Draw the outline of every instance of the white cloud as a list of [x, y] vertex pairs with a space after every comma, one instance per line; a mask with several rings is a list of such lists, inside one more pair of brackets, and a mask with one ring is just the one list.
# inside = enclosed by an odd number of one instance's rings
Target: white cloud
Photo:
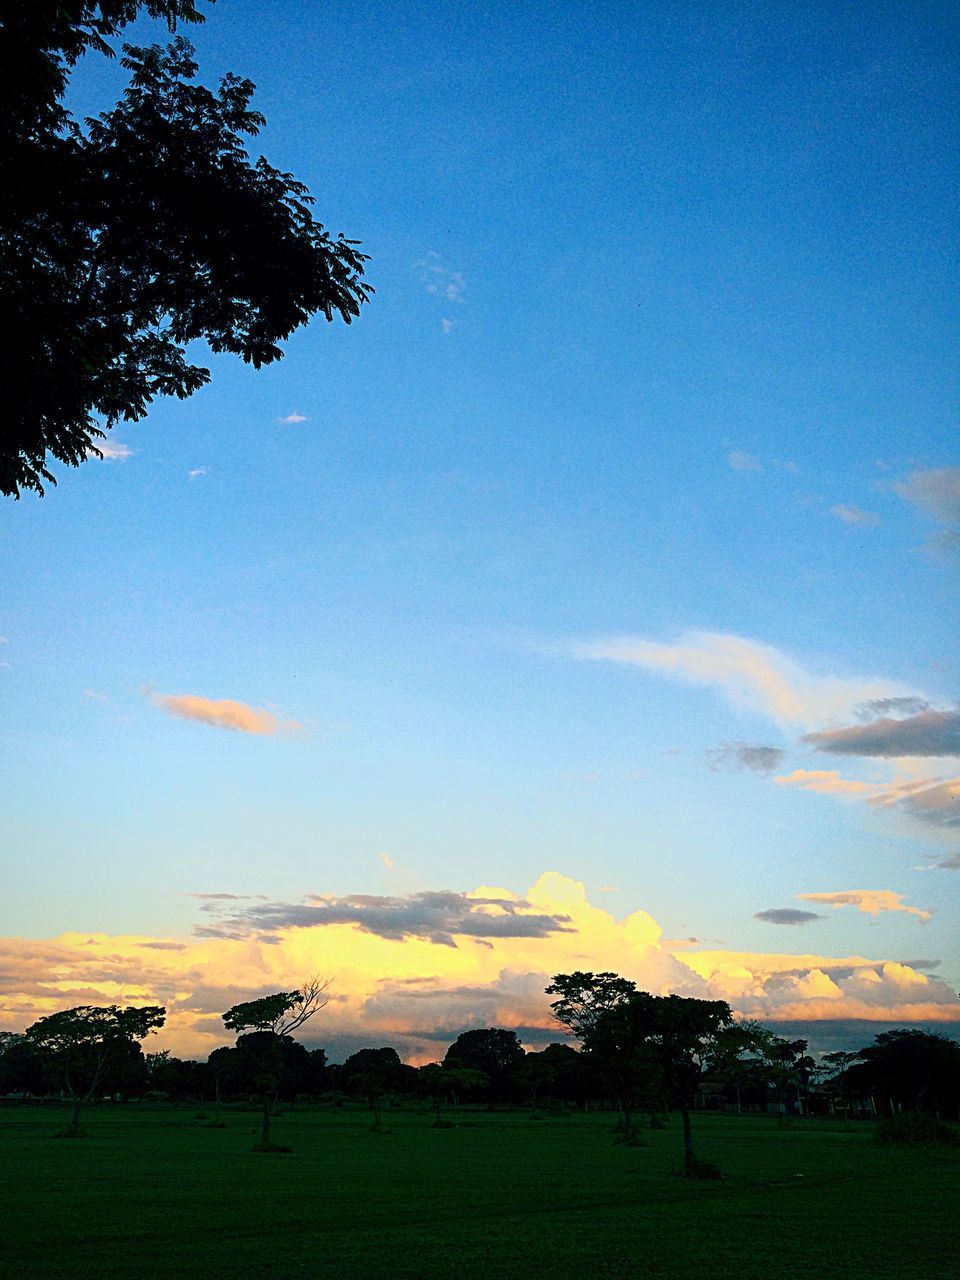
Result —
[[896, 493], [938, 523], [946, 526], [960, 523], [960, 467], [944, 468], [913, 471], [904, 481], [894, 483], [892, 487]]
[[740, 450], [729, 451], [727, 458], [729, 466], [734, 470], [740, 472], [762, 472], [765, 467], [757, 455]]
[[441, 328], [444, 334], [450, 334], [456, 326], [456, 321], [455, 321], [445, 317], [441, 319]]
[[830, 508], [830, 514], [844, 523], [863, 526], [875, 526], [881, 523], [881, 517], [873, 512], [863, 510], [851, 504], [836, 504]]
[[103, 440], [94, 447], [88, 448], [86, 457], [96, 459], [99, 455], [103, 461], [114, 461], [125, 462], [134, 455], [134, 450], [122, 443]]
[[192, 480], [209, 474], [209, 468], [206, 466], [201, 466], [187, 471], [188, 479]]
[[295, 425], [305, 422], [309, 420], [308, 416], [294, 412], [278, 418], [279, 423], [287, 425]]
[[912, 692], [893, 682], [877, 678], [852, 678], [815, 675], [775, 647], [731, 634], [691, 632], [668, 644], [631, 636], [579, 643], [572, 647], [573, 656], [582, 659], [608, 661], [641, 667], [668, 677], [719, 689], [735, 704], [765, 714], [780, 723], [810, 726], [853, 711], [854, 706], [872, 699]]

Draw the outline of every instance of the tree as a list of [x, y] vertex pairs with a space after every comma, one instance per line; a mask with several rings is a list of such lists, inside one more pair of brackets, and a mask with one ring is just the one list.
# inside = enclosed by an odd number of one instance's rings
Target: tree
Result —
[[68, 1134], [78, 1136], [81, 1108], [92, 1099], [103, 1086], [109, 1071], [122, 1063], [135, 1047], [139, 1053], [139, 1041], [164, 1024], [166, 1011], [161, 1007], [80, 1006], [45, 1016], [26, 1029], [25, 1038], [60, 1072], [65, 1088], [75, 1104]]
[[156, 395], [188, 396], [209, 381], [209, 370], [186, 360], [187, 344], [203, 338], [212, 351], [233, 353], [256, 368], [282, 358], [280, 343], [317, 313], [350, 323], [373, 291], [362, 280], [366, 255], [342, 235], [334, 239], [311, 215], [309, 191], [292, 176], [247, 155], [244, 139], [256, 135], [265, 120], [250, 106], [254, 84], [231, 73], [214, 91], [194, 82], [197, 70], [190, 44], [178, 35], [167, 48], [124, 46], [123, 66], [132, 74], [129, 86], [114, 109], [80, 125], [61, 105], [70, 69], [86, 50], [111, 55], [108, 43], [141, 9], [170, 27], [203, 20], [194, 0], [65, 0], [57, 5], [36, 0], [7, 0], [0, 32], [0, 292], [5, 338], [0, 357], [6, 416], [0, 455], [0, 492], [17, 497], [26, 488], [43, 494], [51, 458], [75, 466], [97, 449], [97, 440], [120, 420], [140, 420]]
[[735, 1021], [719, 1030], [711, 1045], [707, 1063], [710, 1072], [720, 1083], [733, 1087], [738, 1115], [742, 1111], [742, 1098], [743, 1086], [755, 1078], [762, 1063], [762, 1053], [769, 1033], [756, 1021]]
[[292, 1032], [301, 1026], [328, 1002], [324, 994], [329, 983], [314, 976], [299, 991], [280, 992], [236, 1005], [222, 1015], [226, 1028], [240, 1032], [236, 1047], [240, 1054], [239, 1065], [247, 1058], [255, 1089], [261, 1094], [262, 1122], [259, 1150], [274, 1150], [270, 1137], [272, 1103], [277, 1094], [284, 1066], [284, 1049]]
[[558, 999], [550, 1004], [554, 1017], [582, 1041], [592, 1028], [600, 1015], [622, 1003], [637, 988], [635, 983], [612, 972], [607, 971], [596, 974], [578, 971], [573, 973], [555, 975], [551, 984], [545, 989], [547, 995], [558, 995]]
[[884, 1099], [891, 1114], [897, 1107], [939, 1115], [942, 1111], [952, 1116], [960, 1115], [960, 1044], [941, 1035], [910, 1028], [901, 1028], [878, 1034], [872, 1045], [860, 1050], [858, 1064], [847, 1069], [849, 1087]]
[[378, 1048], [368, 1048], [362, 1049], [349, 1056], [343, 1064], [341, 1082], [346, 1092], [360, 1095], [365, 1099], [373, 1115], [373, 1129], [379, 1129], [381, 1124], [381, 1111], [384, 1098], [402, 1089], [403, 1065], [396, 1050], [390, 1047]]
[[436, 1063], [429, 1063], [417, 1069], [417, 1089], [432, 1100], [435, 1115], [434, 1128], [446, 1127], [441, 1118], [441, 1109], [444, 1101], [489, 1088], [489, 1077], [477, 1070]]
[[489, 1080], [491, 1102], [509, 1095], [511, 1079], [515, 1070], [523, 1062], [524, 1052], [515, 1031], [500, 1028], [474, 1029], [462, 1033], [446, 1052], [443, 1066], [462, 1068], [483, 1073]]

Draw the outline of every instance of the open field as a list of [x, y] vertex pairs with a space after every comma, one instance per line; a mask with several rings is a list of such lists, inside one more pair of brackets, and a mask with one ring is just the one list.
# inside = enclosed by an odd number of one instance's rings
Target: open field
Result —
[[364, 1110], [298, 1107], [276, 1120], [274, 1137], [294, 1148], [291, 1154], [253, 1154], [259, 1119], [253, 1112], [228, 1110], [225, 1129], [204, 1127], [191, 1110], [158, 1105], [130, 1104], [92, 1110], [78, 1142], [55, 1137], [69, 1116], [64, 1108], [9, 1105], [0, 1110], [0, 1275], [25, 1280], [42, 1277], [252, 1278], [302, 1280], [325, 1277], [524, 1277], [543, 1271], [553, 1276], [755, 1280], [781, 1275], [829, 1280], [956, 1280], [960, 1256], [960, 1151], [891, 1151], [874, 1142], [872, 1126], [813, 1120], [782, 1126], [773, 1118], [696, 1115], [697, 1153], [722, 1165], [723, 1181], [690, 1182], [673, 1175], [681, 1154], [678, 1118], [665, 1131], [644, 1131], [641, 1148], [613, 1145], [610, 1113], [533, 1118], [521, 1112], [458, 1111], [453, 1129], [433, 1129], [429, 1112], [412, 1108], [383, 1113], [388, 1132], [372, 1133]]

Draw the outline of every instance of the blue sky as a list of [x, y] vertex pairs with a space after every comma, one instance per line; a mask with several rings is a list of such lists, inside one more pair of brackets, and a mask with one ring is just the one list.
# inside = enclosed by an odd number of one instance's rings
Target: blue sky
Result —
[[[323, 224], [363, 242], [376, 295], [352, 328], [317, 321], [290, 341], [283, 362], [260, 372], [214, 357], [210, 387], [111, 434], [111, 446], [130, 455], [57, 472], [58, 488], [0, 509], [4, 878], [0, 932], [37, 940], [69, 930], [187, 936], [197, 917], [192, 891], [263, 894], [272, 899], [502, 885], [521, 895], [547, 869], [586, 883], [590, 899], [618, 917], [643, 908], [672, 936], [742, 952], [936, 959], [954, 989], [960, 980], [958, 882], [956, 809], [905, 805], [911, 792], [960, 774], [958, 755], [865, 757], [816, 752], [802, 735], [863, 722], [870, 699], [920, 697], [939, 716], [958, 704], [956, 528], [960, 513], [956, 410], [956, 8], [951, 5], [618, 4], [426, 5], [220, 1], [191, 37], [205, 82], [230, 69], [252, 77], [268, 126], [253, 147], [310, 185]], [[798, 927], [754, 919], [759, 910], [806, 908], [798, 893], [891, 892], [934, 917], [844, 905]], [[172, 714], [164, 696], [241, 702], [297, 726], [255, 735]], [[108, 108], [123, 86], [123, 70], [98, 59], [77, 69], [70, 102], [81, 114]], [[801, 692], [797, 714], [779, 715], [761, 680], [773, 670]], [[716, 662], [716, 634], [747, 642], [738, 673]], [[782, 751], [768, 770], [745, 767], [736, 744]], [[127, 32], [132, 41], [166, 38], [146, 21]], [[820, 678], [848, 682], [827, 698]]]

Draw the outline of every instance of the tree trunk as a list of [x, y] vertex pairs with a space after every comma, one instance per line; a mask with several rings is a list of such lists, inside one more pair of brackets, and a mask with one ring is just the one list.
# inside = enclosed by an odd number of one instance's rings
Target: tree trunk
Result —
[[270, 1130], [271, 1110], [270, 1097], [269, 1092], [265, 1092], [263, 1096], [262, 1126], [261, 1137], [261, 1145], [265, 1147], [270, 1143]]
[[691, 1176], [693, 1167], [694, 1155], [692, 1139], [691, 1122], [689, 1107], [685, 1105], [681, 1107], [681, 1113], [683, 1129], [684, 1157], [684, 1176]]
[[74, 1099], [74, 1104], [72, 1118], [69, 1130], [70, 1134], [74, 1136], [79, 1135], [80, 1117], [83, 1101], [78, 1095]]

